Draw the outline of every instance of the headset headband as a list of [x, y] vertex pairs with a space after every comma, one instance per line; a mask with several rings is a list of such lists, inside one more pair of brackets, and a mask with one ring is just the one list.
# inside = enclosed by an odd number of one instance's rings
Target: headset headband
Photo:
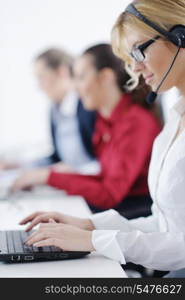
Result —
[[178, 37], [171, 33], [165, 30], [159, 26], [148, 19], [137, 10], [133, 4], [129, 4], [126, 9], [125, 12], [129, 12], [131, 14], [135, 16], [143, 22], [161, 34], [173, 43], [178, 46], [179, 46], [179, 42], [180, 42]]

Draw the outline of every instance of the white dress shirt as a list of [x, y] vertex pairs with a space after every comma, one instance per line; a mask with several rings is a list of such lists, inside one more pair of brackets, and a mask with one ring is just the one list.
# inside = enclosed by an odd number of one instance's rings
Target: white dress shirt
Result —
[[75, 171], [81, 174], [92, 175], [96, 174], [100, 172], [100, 165], [97, 160], [91, 158], [87, 152], [83, 144], [79, 129], [78, 121], [77, 116], [78, 96], [76, 92], [72, 91], [67, 93], [62, 101], [59, 109], [56, 113], [56, 121], [55, 119], [56, 125], [56, 137], [57, 135], [56, 141], [58, 150], [63, 162], [68, 165], [72, 167]]
[[117, 260], [122, 264], [126, 262], [131, 262], [142, 265], [149, 268], [161, 270], [177, 270], [185, 267], [185, 129], [177, 137], [177, 132], [179, 128], [182, 115], [185, 113], [185, 103], [181, 100], [171, 109], [171, 116], [169, 120], [162, 131], [156, 139], [154, 143], [149, 171], [149, 176], [148, 180], [150, 192], [153, 200], [152, 211], [152, 215], [148, 217], [143, 217], [132, 220], [128, 220], [120, 215], [114, 210], [109, 210], [106, 212], [95, 214], [90, 217], [96, 229], [92, 235], [92, 242], [96, 250], [107, 257]]

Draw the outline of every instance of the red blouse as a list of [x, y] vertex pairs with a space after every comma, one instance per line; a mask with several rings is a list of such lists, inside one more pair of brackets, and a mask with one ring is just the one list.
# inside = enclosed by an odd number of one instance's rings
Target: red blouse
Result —
[[93, 144], [96, 156], [100, 163], [102, 169], [100, 174], [96, 175], [65, 174], [52, 171], [48, 178], [47, 184], [57, 188], [65, 190], [72, 195], [80, 195], [84, 197], [89, 204], [95, 207], [103, 209], [113, 208], [123, 201], [125, 197], [135, 195], [148, 195], [147, 177], [149, 164], [153, 142], [155, 138], [159, 133], [161, 129], [158, 122], [151, 112], [132, 102], [131, 96], [125, 94], [120, 100], [109, 119], [106, 119], [98, 114], [93, 139]]

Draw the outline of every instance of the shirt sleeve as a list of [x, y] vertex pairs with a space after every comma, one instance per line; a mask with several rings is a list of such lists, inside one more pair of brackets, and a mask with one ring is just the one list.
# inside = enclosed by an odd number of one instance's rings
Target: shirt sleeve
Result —
[[123, 264], [126, 262], [131, 262], [142, 265], [148, 268], [166, 271], [177, 270], [185, 267], [185, 240], [183, 232], [176, 233], [162, 232], [144, 233], [137, 230], [130, 232], [113, 231], [109, 231], [93, 230], [92, 241], [94, 247], [96, 251], [107, 257], [115, 260]]
[[43, 167], [47, 167], [53, 164], [54, 163], [59, 162], [56, 160], [54, 160], [52, 155], [44, 158], [41, 158], [36, 160], [27, 162], [23, 162], [21, 166], [23, 168], [30, 168]]
[[126, 263], [123, 252], [122, 252], [118, 242], [116, 238], [116, 236], [119, 231], [113, 230], [93, 230], [92, 235], [92, 241], [93, 245], [97, 252], [98, 252], [109, 258], [119, 262], [120, 264], [124, 264]]
[[[146, 165], [148, 164], [154, 139], [158, 133], [159, 129], [156, 123], [148, 124], [142, 123], [142, 121], [135, 116], [135, 118], [129, 120], [129, 122], [121, 133], [117, 134], [116, 141], [109, 156], [107, 155], [106, 159], [102, 158], [104, 165], [101, 174], [97, 175], [91, 175], [69, 174], [59, 173], [52, 171], [49, 176], [47, 183], [52, 186], [66, 191], [71, 195], [82, 195], [90, 205], [103, 209], [108, 209], [117, 206], [128, 194], [142, 172], [147, 169]], [[147, 194], [147, 183], [146, 185], [145, 191]]]
[[100, 173], [101, 171], [101, 167], [100, 163], [96, 160], [95, 159], [91, 161], [82, 165], [81, 166], [76, 168], [75, 171], [77, 171], [77, 173], [85, 175], [95, 175]]
[[111, 230], [120, 230], [126, 232], [132, 231], [137, 229], [142, 231], [145, 232], [149, 232], [158, 231], [158, 225], [157, 218], [154, 213], [152, 216], [138, 218], [130, 220], [129, 220], [122, 216], [116, 211], [112, 209], [109, 210], [101, 213], [97, 213], [89, 216], [93, 224], [96, 229]]
[[155, 202], [152, 206], [151, 211], [152, 209], [152, 215], [151, 215], [147, 217], [141, 217], [133, 219], [132, 219], [128, 221], [131, 228], [132, 227], [134, 229], [141, 230], [139, 231], [146, 232], [155, 232], [159, 231], [158, 217], [157, 215]]

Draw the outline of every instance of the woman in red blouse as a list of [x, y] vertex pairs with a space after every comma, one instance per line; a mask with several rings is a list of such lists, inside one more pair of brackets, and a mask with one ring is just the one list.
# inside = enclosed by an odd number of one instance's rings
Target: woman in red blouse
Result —
[[101, 165], [101, 171], [96, 175], [88, 175], [78, 174], [63, 164], [58, 167], [51, 169], [38, 169], [25, 173], [16, 181], [12, 187], [12, 191], [15, 191], [39, 184], [47, 184], [51, 186], [65, 191], [72, 195], [79, 195], [83, 196], [91, 207], [97, 210], [115, 208], [126, 211], [128, 207], [134, 210], [136, 206], [140, 207], [144, 202], [149, 208], [150, 203], [148, 193], [147, 179], [148, 169], [153, 141], [160, 131], [160, 127], [159, 122], [150, 109], [144, 104], [145, 93], [149, 92], [147, 88], [135, 91], [130, 94], [125, 90], [125, 86], [130, 77], [126, 72], [122, 63], [113, 53], [109, 44], [100, 44], [86, 50], [82, 56], [77, 59], [74, 68], [77, 89], [87, 110], [97, 110], [97, 118], [93, 140], [94, 152]]

